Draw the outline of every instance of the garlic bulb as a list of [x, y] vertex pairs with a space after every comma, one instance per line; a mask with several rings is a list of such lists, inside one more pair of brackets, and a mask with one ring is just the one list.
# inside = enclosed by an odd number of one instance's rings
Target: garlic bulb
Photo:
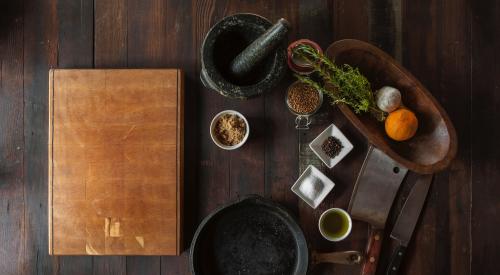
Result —
[[399, 90], [393, 87], [387, 86], [385, 86], [375, 92], [375, 97], [376, 103], [379, 109], [385, 112], [389, 113], [395, 110], [401, 106], [401, 94]]

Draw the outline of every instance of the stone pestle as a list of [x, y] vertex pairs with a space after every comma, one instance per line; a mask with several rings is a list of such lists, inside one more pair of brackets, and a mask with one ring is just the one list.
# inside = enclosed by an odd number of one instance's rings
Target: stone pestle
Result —
[[230, 65], [231, 74], [238, 78], [243, 77], [252, 71], [253, 68], [274, 51], [277, 46], [286, 38], [289, 28], [289, 22], [283, 18], [281, 18], [271, 27], [236, 56]]

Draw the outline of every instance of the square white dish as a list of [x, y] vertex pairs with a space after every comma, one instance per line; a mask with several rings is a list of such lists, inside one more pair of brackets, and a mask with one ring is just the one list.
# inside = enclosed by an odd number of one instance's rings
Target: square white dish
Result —
[[291, 188], [292, 191], [314, 209], [320, 204], [331, 191], [335, 185], [331, 180], [313, 165], [309, 165], [306, 169], [297, 180]]
[[[331, 124], [308, 145], [314, 153], [319, 157], [328, 168], [332, 168], [339, 162], [353, 149], [353, 145], [351, 143], [337, 127], [333, 124]], [[326, 155], [322, 149], [322, 143], [330, 136], [338, 138], [341, 143], [343, 147], [338, 155], [331, 159], [328, 155]]]

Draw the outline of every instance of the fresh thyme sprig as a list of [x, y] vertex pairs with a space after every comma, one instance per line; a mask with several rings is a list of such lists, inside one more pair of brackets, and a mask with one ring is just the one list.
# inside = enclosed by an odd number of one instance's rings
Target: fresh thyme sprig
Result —
[[361, 74], [358, 68], [355, 68], [347, 64], [340, 66], [336, 65], [332, 61], [312, 47], [306, 44], [300, 44], [293, 49], [294, 54], [306, 60], [322, 78], [326, 85], [322, 85], [310, 78], [305, 76], [296, 75], [299, 81], [312, 86], [330, 97], [333, 104], [345, 104], [351, 107], [356, 114], [370, 112], [377, 120], [382, 121], [385, 119], [385, 113], [378, 108], [375, 102], [374, 96], [371, 90], [370, 84], [366, 77]]

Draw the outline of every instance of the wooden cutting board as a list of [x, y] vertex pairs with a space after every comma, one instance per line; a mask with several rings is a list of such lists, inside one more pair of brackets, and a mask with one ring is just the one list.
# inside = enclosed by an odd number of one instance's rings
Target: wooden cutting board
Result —
[[176, 69], [55, 69], [49, 72], [49, 253], [53, 255], [178, 255], [181, 251], [181, 211], [183, 168], [183, 73]]

